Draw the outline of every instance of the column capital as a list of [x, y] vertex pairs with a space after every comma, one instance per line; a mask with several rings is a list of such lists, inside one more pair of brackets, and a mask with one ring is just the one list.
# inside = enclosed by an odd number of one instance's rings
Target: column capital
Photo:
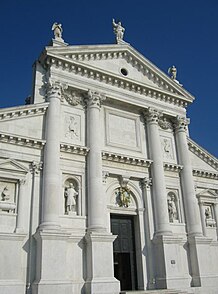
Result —
[[93, 107], [93, 106], [98, 108], [100, 109], [102, 102], [102, 101], [106, 100], [106, 98], [105, 94], [97, 92], [97, 91], [88, 90], [88, 92], [86, 96], [85, 101], [88, 107]]
[[64, 92], [68, 87], [69, 86], [58, 81], [50, 80], [49, 81], [46, 86], [47, 98], [48, 102], [49, 101], [51, 97], [59, 98], [62, 102], [64, 97]]
[[146, 122], [158, 123], [159, 120], [162, 115], [161, 111], [158, 110], [154, 108], [149, 107], [149, 108], [143, 111], [142, 114]]
[[186, 131], [187, 129], [188, 124], [189, 126], [190, 120], [190, 119], [185, 117], [177, 116], [175, 120], [174, 121], [174, 127], [176, 131]]

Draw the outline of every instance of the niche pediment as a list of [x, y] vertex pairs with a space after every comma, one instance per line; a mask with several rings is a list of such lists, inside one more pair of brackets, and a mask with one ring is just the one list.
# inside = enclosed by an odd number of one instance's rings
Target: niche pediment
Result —
[[8, 172], [13, 173], [25, 174], [28, 173], [28, 169], [26, 167], [15, 160], [13, 159], [7, 159], [5, 160], [0, 160], [0, 171]]

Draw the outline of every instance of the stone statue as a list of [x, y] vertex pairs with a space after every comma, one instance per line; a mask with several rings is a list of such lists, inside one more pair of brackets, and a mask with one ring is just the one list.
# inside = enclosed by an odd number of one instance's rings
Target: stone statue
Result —
[[74, 186], [73, 183], [70, 183], [68, 188], [66, 188], [64, 195], [66, 198], [66, 207], [65, 209], [67, 214], [74, 213], [76, 213], [76, 199], [78, 195], [78, 192], [76, 191]]
[[121, 44], [126, 42], [123, 41], [123, 39], [125, 28], [122, 27], [121, 22], [115, 23], [115, 21], [113, 18], [112, 22], [114, 30], [114, 32], [116, 36], [116, 40], [117, 44]]
[[175, 201], [175, 197], [176, 196], [172, 195], [170, 196], [169, 196], [167, 201], [168, 205], [169, 221], [171, 222], [175, 222], [173, 221], [178, 220], [178, 215]]
[[59, 23], [55, 22], [52, 27], [52, 29], [54, 32], [55, 39], [63, 40], [62, 39], [62, 34], [63, 30], [62, 28], [62, 24], [57, 24]]
[[171, 79], [176, 80], [177, 74], [177, 70], [175, 66], [174, 65], [168, 69], [168, 74], [169, 74]]
[[6, 201], [10, 200], [10, 195], [9, 190], [7, 186], [5, 186], [3, 190], [1, 195], [2, 197], [2, 201]]

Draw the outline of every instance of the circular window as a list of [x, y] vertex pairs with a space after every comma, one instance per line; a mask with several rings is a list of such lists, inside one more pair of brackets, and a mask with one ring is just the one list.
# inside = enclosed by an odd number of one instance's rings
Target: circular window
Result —
[[121, 68], [121, 71], [122, 75], [127, 76], [128, 75], [128, 71], [124, 68]]

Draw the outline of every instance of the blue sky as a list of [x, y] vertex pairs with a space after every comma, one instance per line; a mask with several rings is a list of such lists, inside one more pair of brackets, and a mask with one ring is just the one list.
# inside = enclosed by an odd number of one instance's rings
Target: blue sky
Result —
[[31, 93], [32, 65], [39, 55], [44, 46], [48, 44], [52, 36], [51, 25], [56, 21], [62, 23], [64, 30], [64, 40], [72, 45], [93, 44], [106, 44], [114, 43], [114, 36], [111, 23], [113, 18], [121, 20], [123, 25], [126, 29], [125, 40], [129, 43], [164, 72], [172, 65], [176, 65], [178, 72], [178, 79], [188, 91], [196, 97], [195, 101], [188, 109], [188, 115], [191, 119], [190, 134], [195, 141], [214, 155], [218, 157], [218, 93], [217, 89], [218, 81], [218, 0], [194, 0], [184, 1], [159, 0], [155, 1], [142, 0], [110, 1], [96, 0], [86, 1], [64, 0], [60, 1], [54, 0], [16, 0], [0, 0], [1, 37], [0, 56], [0, 107], [7, 107], [23, 104], [26, 97]]

